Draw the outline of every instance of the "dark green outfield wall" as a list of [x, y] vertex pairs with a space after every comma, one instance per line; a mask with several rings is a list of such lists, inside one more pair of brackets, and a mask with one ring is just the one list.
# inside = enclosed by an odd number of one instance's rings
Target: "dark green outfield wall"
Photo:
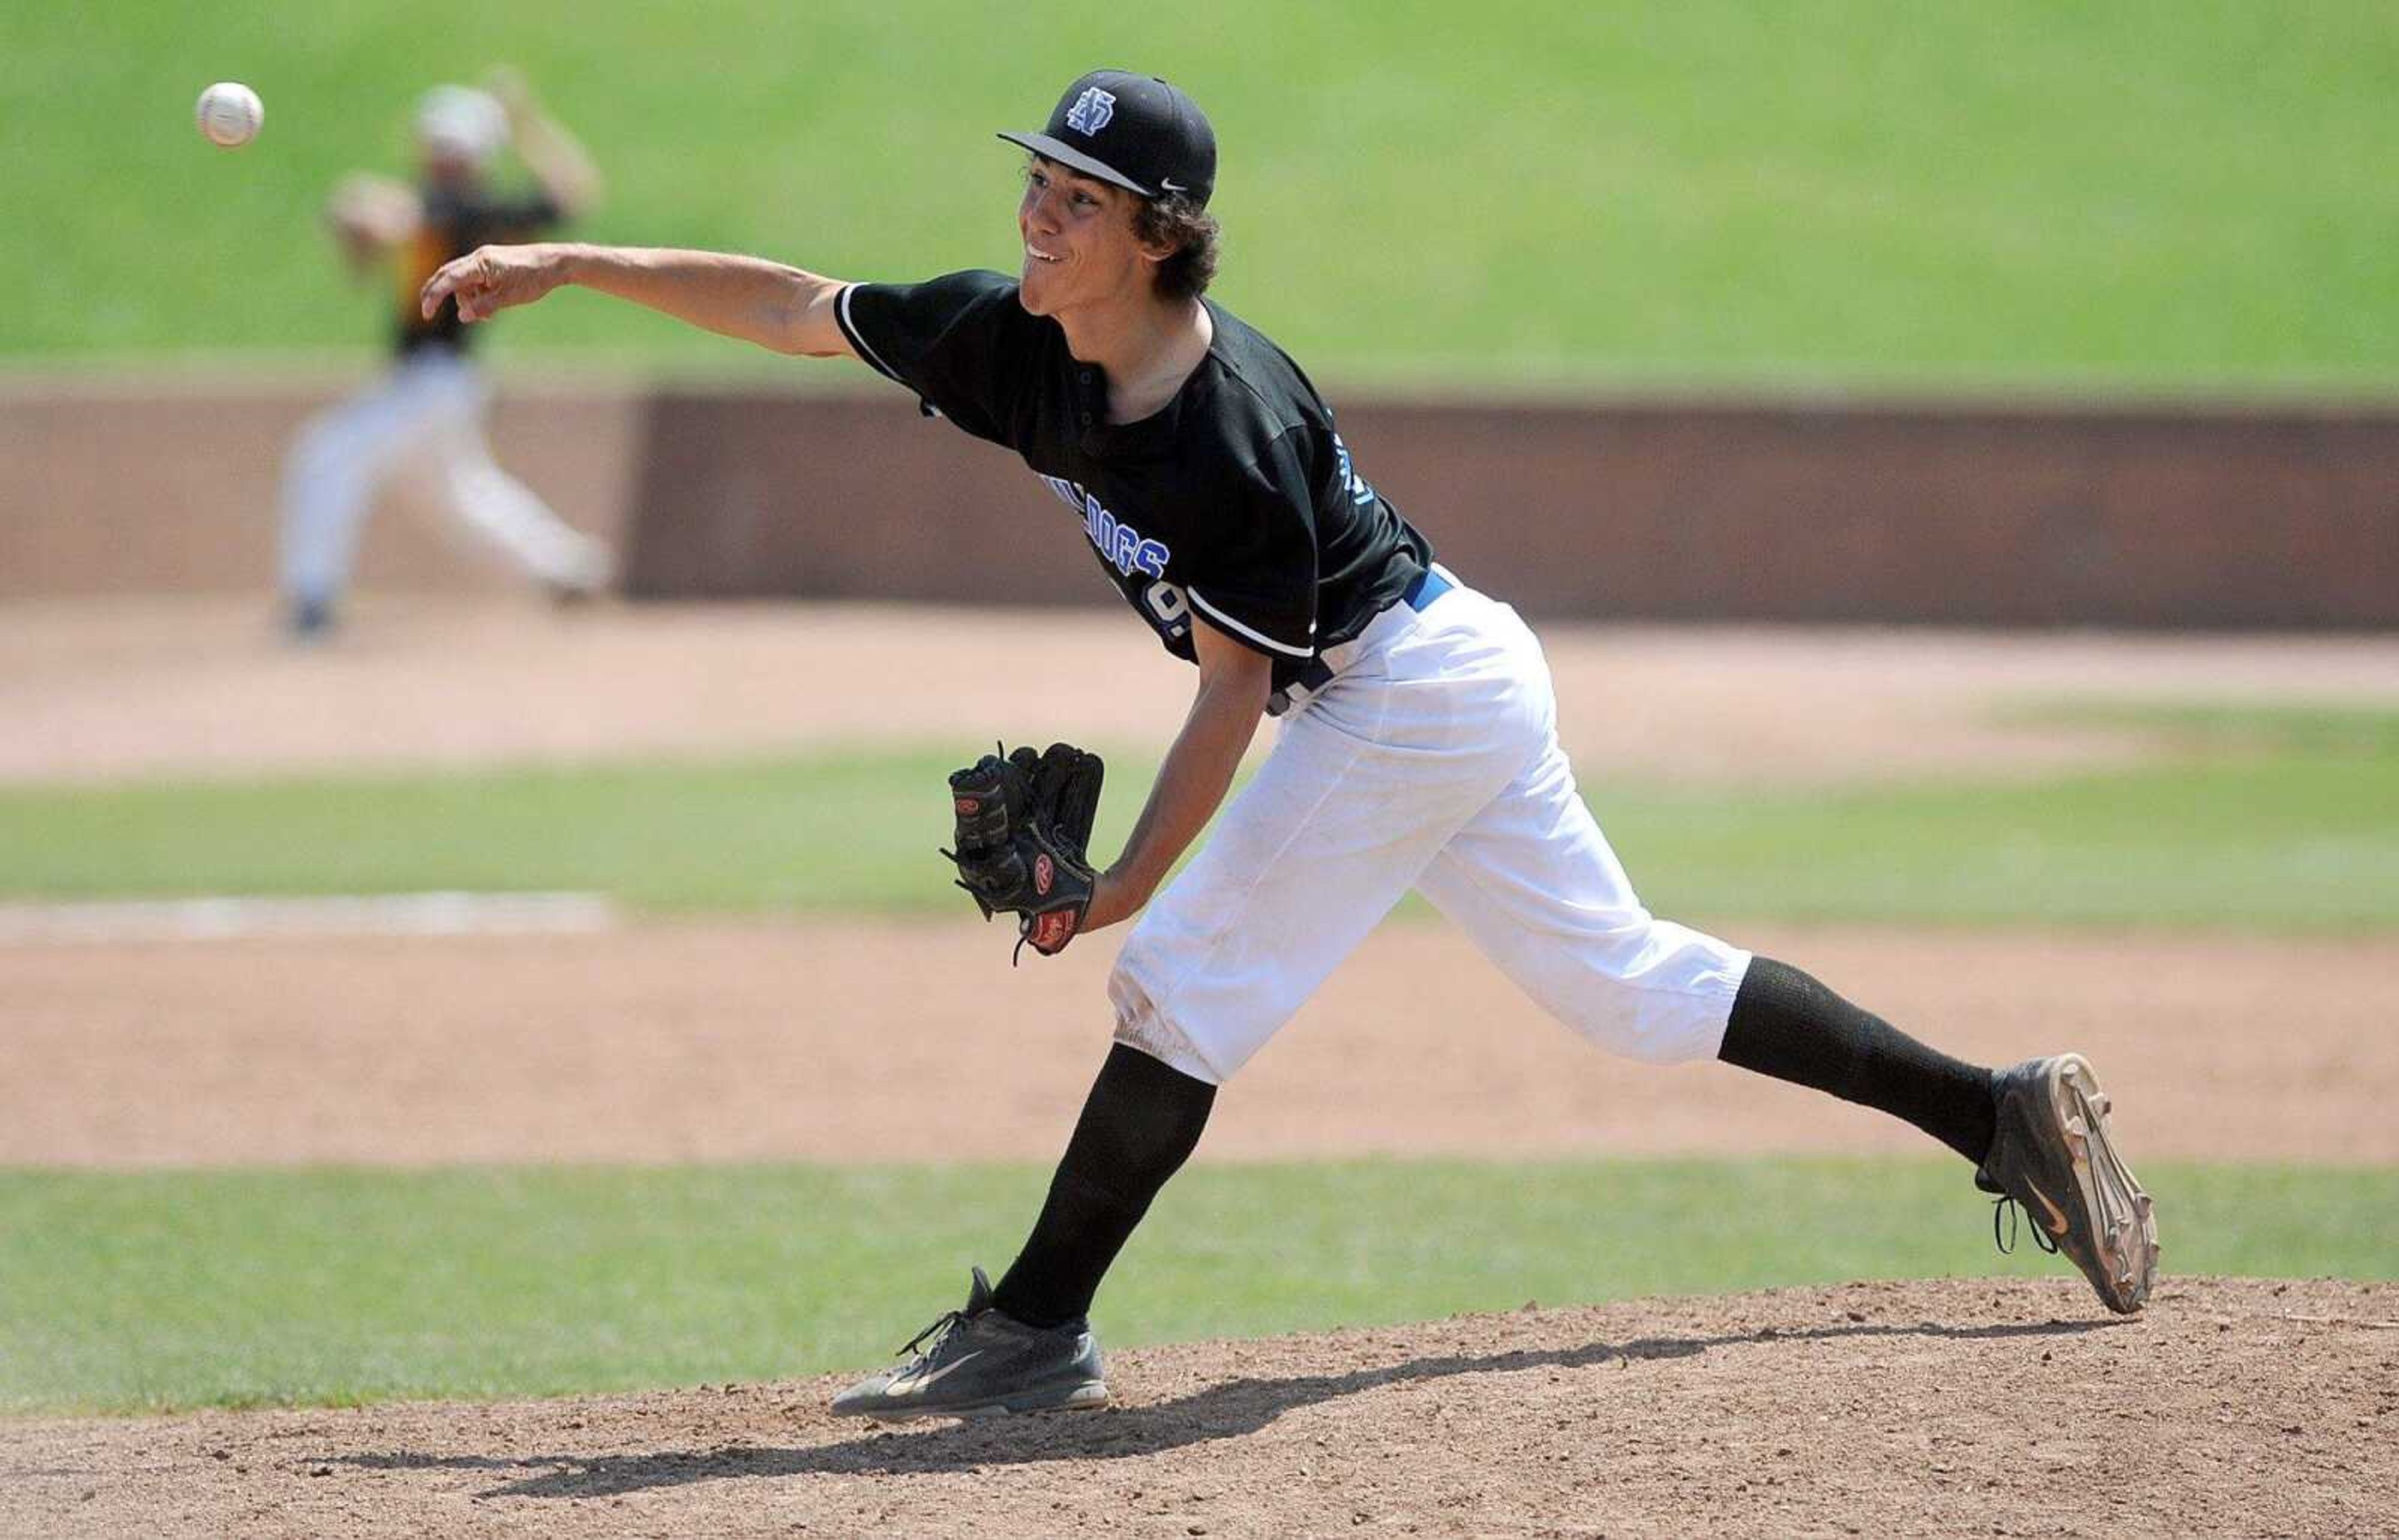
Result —
[[[1460, 574], [1536, 615], [1577, 617], [2157, 627], [2378, 628], [2399, 625], [2399, 412], [1683, 403], [1514, 407], [1361, 402], [1343, 412], [1343, 429], [1363, 472], [1415, 519]], [[663, 394], [646, 404], [629, 576], [640, 594], [875, 596], [964, 601], [1102, 602], [1111, 596], [1086, 565], [1071, 514], [1010, 456], [919, 417], [906, 403]]]

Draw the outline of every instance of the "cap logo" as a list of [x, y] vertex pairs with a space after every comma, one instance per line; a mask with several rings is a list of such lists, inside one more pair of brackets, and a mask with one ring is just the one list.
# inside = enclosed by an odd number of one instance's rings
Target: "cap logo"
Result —
[[1117, 98], [1112, 92], [1091, 86], [1083, 90], [1066, 115], [1067, 125], [1084, 136], [1094, 136], [1112, 120]]

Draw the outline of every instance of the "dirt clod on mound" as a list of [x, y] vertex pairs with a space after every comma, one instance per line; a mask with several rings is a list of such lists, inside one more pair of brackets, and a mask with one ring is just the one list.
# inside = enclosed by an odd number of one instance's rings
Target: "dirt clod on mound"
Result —
[[884, 1428], [828, 1417], [832, 1381], [740, 1385], [538, 1403], [204, 1414], [163, 1419], [0, 1423], [0, 1530], [7, 1533], [956, 1535], [1625, 1535], [1714, 1533], [2363, 1534], [2399, 1527], [2399, 1289], [2369, 1283], [2168, 1279], [2142, 1317], [2105, 1317], [2079, 1283], [1983, 1280], [1864, 1284], [1717, 1298], [1645, 1301], [1261, 1341], [1127, 1351], [1111, 1361], [1118, 1405], [1103, 1412]]

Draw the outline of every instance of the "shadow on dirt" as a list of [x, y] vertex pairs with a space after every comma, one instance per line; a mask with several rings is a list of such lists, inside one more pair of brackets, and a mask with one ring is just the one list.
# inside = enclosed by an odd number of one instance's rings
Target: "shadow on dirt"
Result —
[[1135, 1457], [1255, 1432], [1294, 1409], [1383, 1386], [1475, 1373], [1586, 1368], [1615, 1362], [1689, 1358], [1715, 1347], [1778, 1342], [1885, 1337], [1985, 1340], [2067, 1336], [2127, 1324], [2105, 1319], [1983, 1326], [1851, 1324], [1686, 1338], [1646, 1338], [1620, 1344], [1597, 1343], [1572, 1349], [1429, 1358], [1340, 1374], [1232, 1380], [1171, 1401], [1090, 1413], [1055, 1414], [952, 1424], [910, 1432], [873, 1431], [838, 1442], [793, 1449], [729, 1445], [702, 1452], [601, 1456], [557, 1453], [505, 1457], [392, 1452], [327, 1457], [326, 1463], [375, 1470], [542, 1470], [480, 1493], [482, 1498], [596, 1498], [710, 1480], [818, 1475], [921, 1475], [1058, 1461]]

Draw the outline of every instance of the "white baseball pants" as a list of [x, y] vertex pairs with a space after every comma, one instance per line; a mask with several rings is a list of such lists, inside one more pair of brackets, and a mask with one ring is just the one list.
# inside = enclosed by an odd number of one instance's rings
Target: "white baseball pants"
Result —
[[442, 350], [420, 348], [369, 388], [307, 422], [287, 460], [282, 491], [281, 580], [288, 598], [330, 602], [346, 585], [361, 524], [376, 495], [387, 487], [444, 515], [480, 547], [498, 555], [538, 581], [559, 588], [590, 591], [605, 584], [612, 564], [604, 546], [569, 526], [533, 492], [494, 464], [483, 429], [491, 394], [479, 371], [462, 357]]
[[1279, 740], [1258, 773], [1229, 804], [1205, 848], [1146, 908], [1123, 944], [1109, 981], [1118, 1039], [1189, 1075], [1222, 1084], [1255, 1054], [1412, 886], [1463, 927], [1486, 955], [1549, 1012], [1598, 1047], [1657, 1063], [1715, 1057], [1750, 953], [1647, 912], [1581, 797], [1556, 736], [1554, 687], [1537, 639], [1510, 607], [1459, 585], [1417, 610], [1397, 603], [1330, 658], [1341, 671], [1283, 718]]

